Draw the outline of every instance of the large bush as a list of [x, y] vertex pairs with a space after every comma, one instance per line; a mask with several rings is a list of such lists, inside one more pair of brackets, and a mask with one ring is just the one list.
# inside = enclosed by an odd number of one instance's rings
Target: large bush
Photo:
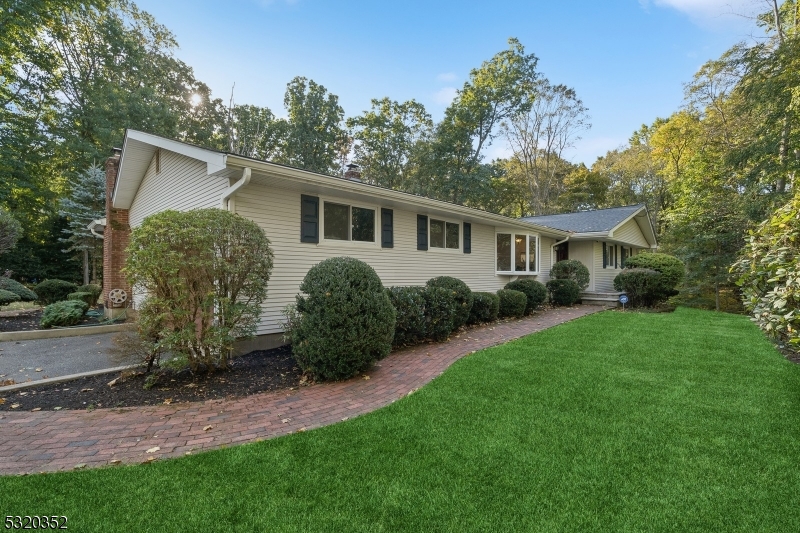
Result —
[[462, 281], [453, 277], [443, 276], [430, 279], [425, 286], [443, 288], [453, 292], [457, 308], [453, 321], [453, 330], [456, 330], [467, 323], [473, 301], [472, 293], [468, 286]]
[[30, 302], [37, 300], [38, 298], [37, 294], [18, 282], [5, 276], [0, 276], [0, 289], [12, 292], [18, 295], [21, 301]]
[[617, 291], [625, 292], [629, 299], [628, 305], [632, 307], [646, 307], [654, 305], [658, 302], [657, 296], [659, 293], [662, 282], [662, 274], [652, 269], [636, 268], [625, 268], [617, 275], [613, 281], [614, 287]]
[[456, 328], [456, 317], [462, 312], [463, 307], [452, 290], [435, 286], [429, 286], [424, 290], [425, 306], [426, 328], [426, 337], [436, 341], [445, 341]]
[[776, 211], [773, 216], [751, 231], [741, 256], [731, 269], [738, 275], [737, 284], [741, 287], [743, 304], [760, 328], [777, 341], [788, 343], [796, 349], [800, 346], [800, 255], [800, 195], [796, 195], [791, 201]]
[[67, 300], [79, 300], [85, 302], [87, 306], [91, 307], [94, 300], [93, 294], [88, 292], [83, 292], [77, 291], [79, 292], [70, 293], [67, 298]]
[[577, 282], [571, 279], [552, 279], [545, 284], [549, 293], [551, 304], [562, 306], [570, 306], [577, 302], [580, 298], [581, 289]]
[[654, 304], [665, 301], [670, 297], [678, 294], [677, 286], [684, 280], [685, 272], [685, 266], [681, 260], [671, 255], [659, 253], [641, 253], [626, 259], [626, 263], [625, 267], [630, 269], [637, 268], [654, 270], [662, 275], [654, 288], [652, 296]]
[[473, 292], [474, 297], [468, 324], [476, 324], [490, 322], [497, 320], [499, 313], [499, 298], [497, 294], [486, 292]]
[[393, 287], [388, 290], [390, 300], [396, 312], [396, 322], [393, 342], [394, 346], [406, 346], [418, 343], [425, 339], [426, 335], [425, 294], [426, 287], [411, 286], [407, 287]]
[[78, 300], [69, 300], [67, 301], [60, 301], [49, 305], [44, 308], [40, 324], [43, 328], [72, 326], [79, 322], [89, 307], [85, 302]]
[[526, 316], [530, 314], [547, 300], [547, 290], [544, 284], [532, 279], [525, 278], [507, 283], [504, 288], [519, 291], [526, 294], [527, 300], [525, 311]]
[[577, 260], [563, 260], [555, 263], [551, 269], [551, 277], [557, 279], [570, 279], [576, 282], [580, 290], [584, 290], [588, 287], [590, 280], [589, 270], [584, 264]]
[[95, 284], [89, 284], [78, 287], [76, 292], [89, 293], [92, 297], [89, 303], [90, 307], [96, 306], [99, 298], [102, 292], [102, 286]]
[[139, 310], [141, 329], [157, 339], [164, 349], [185, 357], [193, 370], [227, 366], [235, 340], [253, 335], [261, 315], [261, 304], [265, 299], [274, 257], [263, 230], [254, 222], [222, 209], [210, 208], [185, 212], [167, 211], [147, 217], [140, 226], [132, 231], [125, 272], [134, 289], [148, 295]]
[[14, 302], [20, 301], [21, 297], [17, 294], [4, 289], [0, 289], [0, 306], [4, 306]]
[[527, 304], [527, 297], [524, 292], [510, 289], [502, 289], [497, 292], [499, 300], [499, 317], [503, 318], [518, 317], [522, 317], [525, 315], [525, 311]]
[[34, 289], [40, 303], [47, 305], [57, 302], [66, 300], [70, 293], [76, 292], [77, 288], [77, 284], [58, 279], [48, 279], [36, 285]]
[[349, 378], [358, 372], [366, 369], [376, 360], [385, 357], [390, 351], [395, 328], [396, 312], [377, 274], [368, 264], [350, 257], [337, 257], [323, 261], [310, 269], [301, 284], [294, 308], [287, 310], [288, 330], [294, 356], [303, 372], [321, 380], [337, 380]]

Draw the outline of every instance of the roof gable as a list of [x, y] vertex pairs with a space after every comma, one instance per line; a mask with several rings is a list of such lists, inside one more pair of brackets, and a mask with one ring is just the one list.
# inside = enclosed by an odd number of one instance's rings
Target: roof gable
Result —
[[645, 207], [643, 203], [629, 206], [562, 214], [525, 217], [521, 219], [530, 222], [577, 233], [607, 232], [612, 230]]

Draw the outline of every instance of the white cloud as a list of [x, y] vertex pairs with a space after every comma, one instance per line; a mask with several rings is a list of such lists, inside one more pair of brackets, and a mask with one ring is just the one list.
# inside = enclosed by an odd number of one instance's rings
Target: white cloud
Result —
[[445, 72], [447, 73], [442, 73], [437, 76], [437, 81], [444, 82], [452, 82], [456, 80], [458, 78], [456, 74], [452, 72]]
[[454, 87], [444, 87], [436, 92], [433, 96], [434, 101], [438, 104], [443, 105], [449, 105], [453, 100], [456, 96], [458, 90]]
[[768, 8], [763, 1], [751, 0], [638, 0], [641, 7], [646, 11], [650, 11], [649, 7], [653, 5], [658, 7], [674, 9], [687, 15], [697, 24], [729, 24], [733, 18], [751, 17], [755, 14]]

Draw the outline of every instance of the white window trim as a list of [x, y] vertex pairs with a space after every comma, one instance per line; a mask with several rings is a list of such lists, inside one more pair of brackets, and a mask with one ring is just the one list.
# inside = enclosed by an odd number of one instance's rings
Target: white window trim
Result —
[[[459, 221], [442, 217], [428, 215], [428, 251], [433, 251], [439, 253], [460, 253], [463, 249], [463, 223]], [[432, 222], [434, 220], [445, 222], [445, 247], [441, 248], [432, 246], [431, 232]], [[459, 227], [459, 248], [448, 248], [446, 238], [446, 223], [457, 224]]]
[[[514, 230], [496, 230], [493, 246], [493, 259], [495, 266], [495, 274], [509, 276], [536, 276], [540, 274], [541, 268], [541, 237], [539, 233], [531, 232], [522, 232]], [[536, 238], [536, 271], [517, 271], [512, 269], [515, 264], [514, 257], [514, 247], [515, 235], [526, 235], [526, 268], [530, 265], [527, 257], [529, 250], [529, 241], [532, 236]], [[510, 258], [511, 262], [512, 270], [508, 271], [503, 271], [497, 270], [497, 234], [510, 234], [512, 242]]]
[[[317, 246], [342, 246], [365, 247], [373, 247], [380, 248], [380, 236], [379, 232], [380, 226], [379, 220], [380, 214], [380, 207], [375, 205], [358, 203], [354, 203], [348, 200], [330, 197], [319, 196], [320, 205], [319, 226], [319, 242]], [[324, 229], [324, 208], [325, 202], [348, 206], [349, 221], [348, 240], [326, 239]], [[375, 215], [374, 220], [374, 241], [352, 241], [352, 207], [374, 210]]]

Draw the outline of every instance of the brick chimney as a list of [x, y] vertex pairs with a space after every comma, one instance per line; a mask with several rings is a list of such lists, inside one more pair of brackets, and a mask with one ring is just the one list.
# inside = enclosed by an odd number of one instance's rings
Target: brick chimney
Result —
[[345, 178], [354, 181], [361, 182], [361, 173], [358, 165], [352, 163], [347, 165], [347, 169], [344, 175]]
[[[104, 304], [106, 318], [113, 318], [120, 314], [131, 303], [132, 291], [130, 286], [121, 271], [124, 266], [126, 257], [125, 250], [129, 244], [130, 230], [128, 215], [128, 210], [115, 208], [112, 207], [112, 198], [120, 164], [121, 149], [114, 148], [111, 156], [106, 161], [106, 226], [104, 231], [103, 270], [103, 283], [102, 300]], [[109, 299], [109, 292], [113, 289], [123, 289], [128, 294], [128, 301], [121, 306], [116, 306]]]

